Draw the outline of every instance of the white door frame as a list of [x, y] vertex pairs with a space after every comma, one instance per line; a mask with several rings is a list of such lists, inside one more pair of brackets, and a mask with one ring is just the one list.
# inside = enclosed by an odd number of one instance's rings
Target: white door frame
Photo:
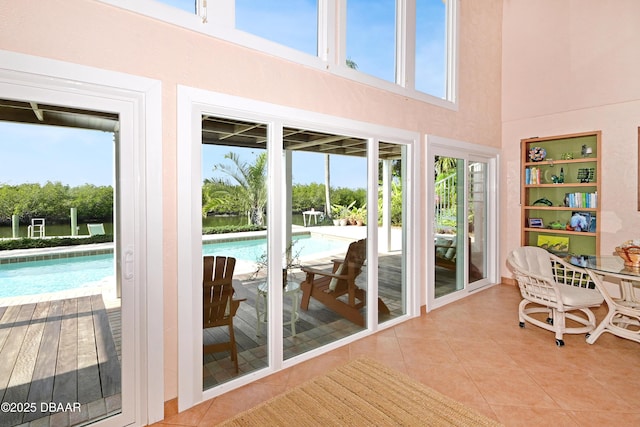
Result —
[[162, 269], [156, 267], [162, 264], [162, 189], [161, 86], [160, 81], [53, 60], [0, 50], [0, 97], [118, 113], [120, 124], [120, 168], [129, 181], [118, 183], [127, 211], [119, 225], [123, 237], [119, 262], [123, 270], [121, 277], [122, 291], [122, 343], [122, 412], [96, 423], [96, 426], [146, 425], [164, 419], [163, 330], [163, 280]]
[[[202, 305], [201, 282], [202, 278], [201, 161], [202, 136], [201, 132], [202, 113], [268, 124], [271, 149], [268, 170], [282, 170], [281, 131], [283, 125], [340, 134], [353, 135], [373, 141], [384, 140], [408, 146], [408, 156], [413, 163], [409, 167], [409, 174], [418, 174], [420, 137], [418, 133], [297, 109], [240, 97], [178, 85], [178, 160], [178, 269], [178, 410], [183, 411], [201, 402], [331, 350], [381, 329], [387, 328], [420, 314], [419, 290], [414, 278], [419, 276], [415, 271], [421, 263], [418, 238], [415, 233], [408, 233], [406, 245], [408, 290], [405, 315], [378, 325], [377, 310], [368, 310], [368, 329], [293, 358], [282, 360], [282, 317], [275, 315], [269, 322], [269, 366], [204, 391], [202, 389], [202, 312], [192, 308]], [[281, 230], [271, 228], [268, 232], [268, 250], [272, 253], [282, 253], [284, 246]], [[268, 218], [282, 218], [282, 194], [271, 194]], [[407, 191], [408, 197], [412, 197], [417, 201], [409, 206], [408, 220], [417, 222], [419, 217], [419, 190]], [[269, 313], [282, 313], [281, 290], [276, 289], [269, 301]], [[369, 200], [377, 200], [377, 178], [376, 174], [369, 176]], [[367, 272], [371, 287], [377, 278], [377, 264], [370, 260]], [[370, 159], [369, 170], [377, 170], [377, 143], [369, 152]], [[377, 253], [377, 233], [369, 233], [368, 241], [370, 253]], [[269, 257], [271, 271], [279, 271], [280, 257]], [[275, 174], [270, 174], [269, 188], [277, 188], [281, 184]], [[377, 307], [377, 299], [373, 292], [367, 292], [369, 307]], [[407, 176], [407, 186], [416, 182]], [[376, 211], [369, 210], [370, 220]]]
[[[426, 231], [427, 245], [425, 264], [427, 268], [426, 310], [429, 311], [465, 297], [475, 291], [500, 283], [498, 263], [499, 243], [497, 231], [499, 222], [499, 176], [500, 150], [494, 148], [427, 134], [426, 141], [426, 189], [427, 201], [426, 205], [428, 227]], [[469, 285], [468, 280], [468, 272], [465, 271], [465, 281], [463, 289], [435, 299], [435, 258], [434, 235], [435, 213], [433, 207], [433, 202], [435, 197], [434, 178], [434, 160], [437, 155], [461, 159], [486, 162], [488, 166], [487, 177], [487, 251], [486, 255], [487, 263], [486, 278]], [[467, 194], [465, 190], [465, 206], [467, 199]], [[467, 185], [465, 176], [465, 189]]]

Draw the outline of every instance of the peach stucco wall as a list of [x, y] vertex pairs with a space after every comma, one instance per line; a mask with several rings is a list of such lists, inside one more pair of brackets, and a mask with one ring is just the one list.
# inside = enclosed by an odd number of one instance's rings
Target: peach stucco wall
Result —
[[177, 300], [176, 147], [176, 84], [185, 85], [333, 115], [496, 147], [501, 145], [501, 32], [502, 0], [462, 1], [460, 7], [459, 41], [458, 110], [445, 109], [360, 84], [322, 71], [296, 64], [92, 0], [0, 0], [0, 49], [60, 60], [157, 79], [162, 82], [162, 138], [164, 178], [163, 185], [164, 250], [165, 398], [174, 398], [177, 393]]
[[[640, 56], [637, 49], [640, 44], [640, 2], [633, 0], [606, 2], [595, 0], [538, 0], [534, 2], [522, 1], [505, 1], [503, 12], [503, 97], [502, 108], [503, 130], [502, 136], [504, 185], [514, 191], [503, 191], [501, 212], [519, 212], [519, 141], [530, 136], [549, 136], [596, 130], [602, 130], [601, 200], [601, 254], [611, 254], [616, 245], [627, 239], [640, 237], [640, 214], [637, 209], [638, 131], [640, 112]], [[507, 253], [520, 244], [520, 215], [503, 215], [504, 220], [501, 231], [501, 264], [503, 277], [511, 276], [504, 263]]]

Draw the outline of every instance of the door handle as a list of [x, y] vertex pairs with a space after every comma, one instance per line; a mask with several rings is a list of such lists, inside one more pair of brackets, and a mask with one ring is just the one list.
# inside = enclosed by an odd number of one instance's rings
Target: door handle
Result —
[[125, 264], [124, 273], [124, 278], [128, 280], [133, 279], [134, 277], [134, 251], [131, 249], [129, 249], [125, 251], [124, 258], [124, 266]]

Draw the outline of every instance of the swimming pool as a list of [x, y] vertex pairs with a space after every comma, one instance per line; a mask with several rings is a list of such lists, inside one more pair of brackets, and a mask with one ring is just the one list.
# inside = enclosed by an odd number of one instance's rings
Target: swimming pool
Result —
[[[210, 243], [203, 244], [203, 255], [217, 255], [233, 257], [239, 260], [243, 260], [251, 262], [257, 262], [266, 252], [267, 248], [266, 239], [252, 239], [246, 240]], [[293, 245], [293, 254], [301, 258], [322, 253], [329, 252], [346, 251], [349, 242], [341, 240], [322, 238], [306, 235], [292, 237]]]
[[[114, 277], [114, 259], [112, 254], [84, 256], [4, 264], [0, 264], [0, 298], [40, 294], [94, 286]], [[203, 244], [203, 255], [221, 255], [234, 257], [241, 261], [256, 262], [266, 251], [266, 239], [251, 239]], [[294, 236], [293, 252], [301, 258], [317, 254], [345, 251], [348, 246], [348, 242], [340, 240], [306, 236]]]
[[87, 256], [23, 262], [0, 265], [0, 298], [55, 292], [72, 289], [94, 286], [114, 275], [114, 260], [112, 254], [104, 254]]

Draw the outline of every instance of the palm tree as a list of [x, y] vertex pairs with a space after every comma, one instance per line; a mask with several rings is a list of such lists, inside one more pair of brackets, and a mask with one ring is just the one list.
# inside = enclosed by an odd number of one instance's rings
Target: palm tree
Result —
[[237, 198], [242, 203], [242, 207], [248, 215], [250, 225], [263, 225], [263, 214], [267, 201], [266, 169], [267, 165], [267, 156], [266, 152], [259, 154], [253, 164], [243, 163], [236, 153], [231, 152], [223, 156], [231, 161], [232, 165], [221, 164], [215, 165], [213, 169], [224, 173], [233, 179], [237, 185], [226, 187], [225, 191], [229, 193], [234, 193]]
[[331, 217], [331, 210], [330, 189], [330, 155], [325, 153], [325, 214], [329, 217]]

